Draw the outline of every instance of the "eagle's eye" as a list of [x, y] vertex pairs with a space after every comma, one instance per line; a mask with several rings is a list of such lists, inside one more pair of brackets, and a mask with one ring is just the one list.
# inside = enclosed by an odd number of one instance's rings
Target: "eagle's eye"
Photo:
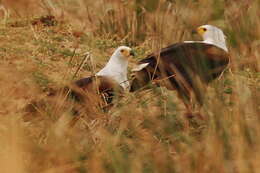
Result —
[[205, 28], [203, 28], [204, 33], [206, 31], [208, 30]]
[[119, 51], [122, 53], [124, 53], [125, 50], [123, 49]]

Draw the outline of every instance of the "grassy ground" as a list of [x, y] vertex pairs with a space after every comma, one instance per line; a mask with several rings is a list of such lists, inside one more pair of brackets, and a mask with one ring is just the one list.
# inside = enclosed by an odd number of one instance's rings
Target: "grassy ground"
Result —
[[[67, 172], [193, 172], [214, 172], [251, 173], [260, 171], [260, 91], [260, 51], [260, 31], [259, 16], [260, 4], [259, 0], [251, 1], [205, 1], [169, 0], [119, 1], [111, 0], [107, 1], [73, 0], [62, 1], [48, 0], [39, 2], [31, 0], [7, 1], [2, 0], [2, 4], [9, 10], [10, 15], [5, 21], [3, 15], [0, 27], [0, 160], [1, 172], [42, 172], [46, 173]], [[184, 107], [176, 97], [176, 93], [161, 87], [135, 93], [126, 93], [122, 99], [116, 100], [115, 105], [109, 112], [104, 113], [98, 109], [95, 113], [83, 112], [84, 116], [72, 127], [67, 127], [67, 107], [60, 108], [57, 100], [46, 102], [44, 109], [39, 110], [35, 113], [26, 114], [23, 107], [32, 101], [45, 99], [52, 90], [63, 86], [80, 77], [90, 75], [97, 71], [104, 65], [115, 48], [120, 45], [127, 45], [133, 47], [138, 55], [131, 61], [129, 70], [136, 61], [143, 58], [149, 53], [171, 43], [186, 40], [201, 39], [190, 34], [191, 30], [205, 23], [213, 24], [222, 28], [226, 34], [232, 62], [230, 71], [226, 72], [222, 78], [213, 82], [210, 86], [207, 93], [207, 100], [203, 108], [203, 112], [207, 118], [203, 120], [198, 119], [188, 120], [182, 116]], [[38, 17], [49, 14], [55, 15], [55, 20], [42, 23]], [[85, 60], [84, 65], [79, 69], [87, 51], [92, 56]]]

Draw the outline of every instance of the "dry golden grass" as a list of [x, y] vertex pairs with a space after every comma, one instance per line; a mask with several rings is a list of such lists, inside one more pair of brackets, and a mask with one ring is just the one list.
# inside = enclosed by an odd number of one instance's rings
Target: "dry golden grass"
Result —
[[[136, 1], [99, 0], [94, 2], [89, 0], [54, 0], [34, 1], [22, 0], [18, 1], [2, 0], [2, 4], [11, 12], [10, 18], [0, 24], [0, 162], [1, 172], [42, 172], [46, 173], [67, 172], [177, 172], [206, 172], [251, 173], [260, 171], [260, 72], [259, 52], [260, 48], [259, 0], [233, 1], [216, 0], [208, 1], [200, 0], [196, 1], [178, 0], [152, 0]], [[115, 105], [110, 111], [105, 113], [98, 109], [95, 113], [82, 112], [82, 116], [72, 128], [68, 126], [70, 119], [70, 106], [62, 107], [61, 100], [44, 101], [45, 106], [33, 113], [25, 113], [23, 107], [33, 100], [47, 100], [51, 88], [59, 88], [72, 81], [75, 74], [84, 57], [85, 52], [90, 52], [92, 56], [77, 73], [74, 79], [92, 74], [104, 65], [115, 48], [119, 45], [128, 45], [133, 47], [138, 55], [133, 61], [143, 58], [149, 53], [169, 44], [184, 40], [200, 39], [190, 34], [191, 29], [207, 23], [221, 27], [227, 35], [229, 49], [232, 58], [231, 71], [227, 71], [223, 77], [212, 84], [207, 93], [207, 100], [203, 108], [204, 115], [208, 118], [204, 120], [197, 119], [187, 120], [183, 115], [183, 105], [176, 97], [176, 93], [168, 91], [164, 88], [153, 88], [135, 93], [125, 93], [124, 98], [115, 100]], [[52, 26], [45, 26], [42, 22], [35, 23], [41, 15], [53, 14], [58, 21]]]

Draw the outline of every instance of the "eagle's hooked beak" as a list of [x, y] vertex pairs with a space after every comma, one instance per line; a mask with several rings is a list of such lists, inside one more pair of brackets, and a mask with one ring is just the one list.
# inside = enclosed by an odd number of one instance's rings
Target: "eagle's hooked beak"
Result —
[[207, 30], [206, 28], [202, 27], [198, 27], [196, 30], [196, 31], [199, 35], [203, 36], [204, 34]]
[[198, 34], [202, 36], [203, 36], [206, 31], [206, 29], [202, 27], [198, 27], [197, 29], [193, 29], [191, 33], [192, 34]]

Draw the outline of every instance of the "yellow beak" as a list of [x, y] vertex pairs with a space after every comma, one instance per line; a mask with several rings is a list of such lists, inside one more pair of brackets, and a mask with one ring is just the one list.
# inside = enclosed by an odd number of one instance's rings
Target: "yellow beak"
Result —
[[199, 26], [196, 30], [199, 35], [203, 36], [205, 32], [204, 28], [200, 27]]

